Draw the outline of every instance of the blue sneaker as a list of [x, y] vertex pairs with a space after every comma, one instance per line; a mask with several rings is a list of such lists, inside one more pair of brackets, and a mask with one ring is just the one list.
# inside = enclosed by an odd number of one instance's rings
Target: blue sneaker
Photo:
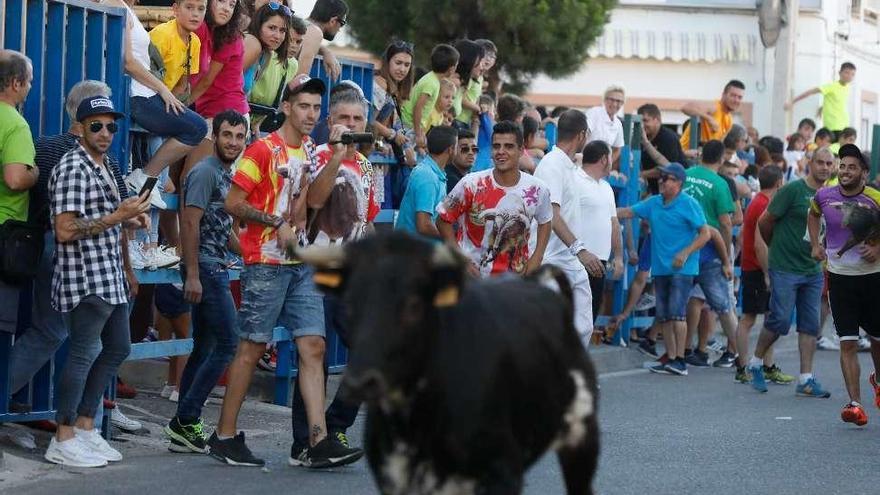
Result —
[[656, 365], [649, 368], [650, 371], [654, 373], [663, 374], [669, 374], [669, 371], [667, 369], [665, 364], [661, 363]]
[[796, 391], [797, 396], [821, 398], [830, 398], [831, 394], [822, 388], [818, 381], [813, 377], [803, 384], [798, 384]]
[[763, 370], [761, 366], [749, 366], [748, 370], [751, 375], [751, 384], [754, 389], [760, 392], [764, 393], [768, 391], [767, 384], [764, 375]]
[[674, 360], [669, 361], [665, 366], [665, 369], [670, 373], [681, 376], [686, 376], [688, 373], [687, 365], [684, 360], [679, 358]]

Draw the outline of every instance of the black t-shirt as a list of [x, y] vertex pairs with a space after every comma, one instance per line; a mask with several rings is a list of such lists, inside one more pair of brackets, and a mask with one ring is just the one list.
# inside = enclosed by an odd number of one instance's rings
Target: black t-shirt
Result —
[[464, 174], [452, 164], [448, 164], [445, 168], [447, 179], [447, 194], [451, 192], [460, 180], [463, 178]]
[[[671, 162], [676, 162], [686, 166], [686, 160], [680, 144], [678, 135], [673, 131], [665, 127], [661, 127], [659, 132], [650, 142], [658, 151], [662, 155]], [[641, 155], [641, 168], [643, 171], [650, 170], [658, 166], [648, 153], [643, 151]], [[659, 185], [657, 179], [648, 179], [648, 189], [651, 194], [659, 194]]]

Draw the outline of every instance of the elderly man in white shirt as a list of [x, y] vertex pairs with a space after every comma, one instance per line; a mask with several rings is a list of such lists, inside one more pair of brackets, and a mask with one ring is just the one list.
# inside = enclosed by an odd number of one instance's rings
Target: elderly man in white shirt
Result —
[[546, 183], [549, 189], [553, 208], [552, 233], [543, 262], [558, 266], [566, 273], [574, 293], [575, 326], [585, 346], [589, 345], [593, 329], [594, 311], [592, 280], [604, 280], [605, 266], [614, 245], [616, 274], [622, 271], [621, 243], [613, 193], [608, 185], [598, 173], [607, 173], [610, 163], [609, 148], [604, 142], [594, 142], [584, 148], [585, 157], [596, 163], [604, 161], [605, 171], [598, 171], [574, 162], [575, 154], [580, 151], [587, 139], [587, 123], [583, 112], [568, 110], [559, 117], [557, 145], [540, 162], [535, 175]]
[[618, 112], [622, 109], [625, 101], [625, 93], [623, 88], [619, 86], [611, 86], [605, 90], [603, 105], [591, 108], [585, 112], [590, 136], [588, 142], [597, 141], [605, 141], [612, 149], [612, 161], [616, 169], [621, 149], [624, 144], [624, 136], [622, 122], [617, 117]]

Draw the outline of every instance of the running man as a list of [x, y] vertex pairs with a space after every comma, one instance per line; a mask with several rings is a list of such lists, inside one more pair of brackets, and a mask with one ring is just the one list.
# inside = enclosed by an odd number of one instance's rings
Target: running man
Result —
[[[880, 409], [880, 389], [875, 378], [880, 367], [880, 314], [875, 308], [880, 294], [880, 243], [867, 241], [856, 237], [857, 226], [865, 220], [870, 222], [880, 214], [880, 191], [866, 185], [869, 169], [868, 162], [857, 146], [848, 143], [840, 148], [839, 183], [819, 190], [811, 202], [808, 226], [813, 258], [819, 261], [827, 261], [830, 303], [836, 329], [840, 339], [840, 363], [850, 402], [845, 405], [841, 413], [841, 420], [861, 426], [867, 425], [868, 417], [861, 403], [860, 381], [860, 367], [857, 354], [860, 326], [870, 336], [874, 369], [869, 379], [874, 389], [874, 403]], [[824, 249], [819, 240], [820, 218], [825, 218], [826, 230]]]

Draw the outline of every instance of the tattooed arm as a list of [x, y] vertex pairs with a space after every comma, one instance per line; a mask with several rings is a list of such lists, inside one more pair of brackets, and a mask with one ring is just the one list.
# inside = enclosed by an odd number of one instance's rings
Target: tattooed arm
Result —
[[100, 218], [90, 219], [81, 218], [78, 212], [64, 212], [57, 215], [55, 219], [55, 234], [58, 242], [70, 242], [96, 236], [105, 231], [110, 229], [147, 211], [150, 206], [147, 193], [142, 196], [135, 196], [127, 199], [120, 204], [116, 211]]
[[225, 208], [227, 212], [241, 221], [262, 224], [266, 226], [278, 228], [284, 223], [283, 217], [271, 214], [258, 210], [246, 202], [247, 193], [237, 185], [233, 184], [228, 193], [225, 202]]

